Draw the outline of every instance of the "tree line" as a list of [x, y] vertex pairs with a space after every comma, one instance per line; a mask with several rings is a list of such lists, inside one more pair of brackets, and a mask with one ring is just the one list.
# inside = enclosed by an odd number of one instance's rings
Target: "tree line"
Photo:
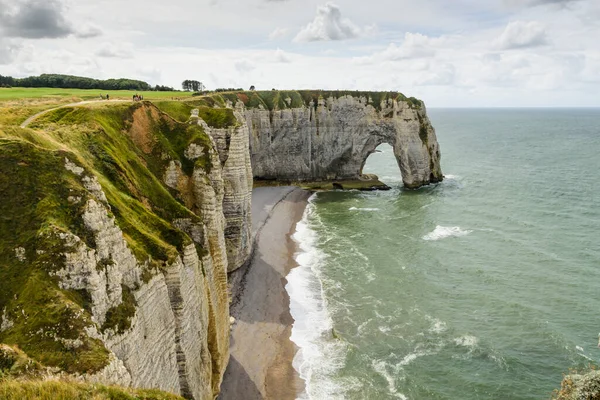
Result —
[[123, 78], [119, 79], [114, 79], [100, 80], [92, 78], [57, 74], [41, 74], [43, 75], [23, 78], [14, 78], [10, 76], [4, 76], [0, 75], [0, 87], [21, 87], [38, 88], [42, 87], [72, 89], [88, 89], [111, 90], [161, 91], [174, 91], [174, 88], [160, 85], [152, 86], [146, 82], [137, 80]]

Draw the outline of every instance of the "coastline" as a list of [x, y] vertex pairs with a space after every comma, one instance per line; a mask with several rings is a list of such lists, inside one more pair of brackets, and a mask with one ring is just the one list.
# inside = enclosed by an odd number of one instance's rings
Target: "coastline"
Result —
[[294, 399], [304, 390], [304, 383], [291, 364], [298, 348], [290, 339], [293, 320], [290, 310], [290, 298], [285, 288], [287, 275], [297, 264], [294, 258], [296, 244], [292, 238], [297, 224], [302, 218], [312, 192], [294, 187], [262, 187], [253, 189], [252, 205], [253, 221], [252, 231], [255, 238], [255, 248], [250, 263], [229, 275], [229, 288], [232, 299], [230, 314], [236, 319], [231, 331], [230, 360], [224, 376], [219, 399]]

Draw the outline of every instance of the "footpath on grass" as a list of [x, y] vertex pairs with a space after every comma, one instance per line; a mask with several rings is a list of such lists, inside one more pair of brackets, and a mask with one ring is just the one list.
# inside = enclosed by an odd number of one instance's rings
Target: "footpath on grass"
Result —
[[74, 107], [88, 104], [97, 103], [103, 103], [126, 102], [132, 100], [88, 100], [79, 102], [62, 105], [61, 106], [45, 110], [35, 114], [26, 119], [20, 126], [21, 128], [25, 128], [35, 120], [41, 116], [58, 109], [69, 107]]

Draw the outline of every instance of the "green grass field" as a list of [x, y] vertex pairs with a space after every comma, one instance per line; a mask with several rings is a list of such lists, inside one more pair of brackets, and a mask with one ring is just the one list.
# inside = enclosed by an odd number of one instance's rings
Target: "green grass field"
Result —
[[24, 99], [37, 99], [41, 98], [52, 99], [58, 99], [66, 97], [75, 97], [84, 100], [99, 99], [101, 93], [104, 97], [108, 93], [111, 99], [131, 99], [133, 95], [138, 94], [143, 95], [145, 99], [149, 100], [160, 99], [183, 98], [191, 97], [192, 92], [162, 92], [150, 91], [146, 92], [128, 91], [107, 91], [96, 89], [72, 89], [50, 88], [0, 88], [0, 101], [4, 101]]

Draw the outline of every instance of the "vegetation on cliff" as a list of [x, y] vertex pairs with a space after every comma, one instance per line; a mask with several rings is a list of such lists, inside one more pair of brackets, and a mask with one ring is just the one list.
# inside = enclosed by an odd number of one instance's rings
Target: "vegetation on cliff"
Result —
[[[193, 242], [186, 233], [174, 227], [173, 221], [179, 219], [202, 222], [201, 212], [163, 183], [163, 174], [170, 162], [178, 162], [184, 174], [191, 175], [194, 168], [211, 169], [211, 142], [200, 126], [179, 123], [149, 103], [137, 103], [85, 108], [69, 107], [58, 109], [41, 117], [28, 129], [0, 126], [0, 217], [0, 229], [3, 239], [0, 244], [0, 343], [19, 346], [31, 359], [45, 366], [56, 367], [69, 373], [95, 373], [108, 364], [109, 354], [101, 341], [86, 334], [85, 329], [92, 325], [89, 295], [86, 291], [62, 290], [54, 273], [65, 265], [65, 254], [71, 250], [61, 235], [68, 233], [76, 235], [92, 249], [94, 237], [82, 222], [82, 215], [88, 199], [102, 201], [83, 184], [80, 177], [66, 169], [67, 160], [84, 174], [98, 180], [106, 197], [107, 205], [140, 265], [146, 265], [143, 277], [145, 282], [176, 258], [183, 247]], [[135, 312], [135, 298], [126, 288], [120, 305], [109, 310], [103, 329], [110, 328], [119, 332], [126, 331]], [[202, 153], [193, 162], [183, 154], [192, 143]], [[108, 263], [96, 267], [101, 269], [111, 267]]]
[[0, 398], [7, 400], [20, 400], [24, 399], [33, 400], [47, 400], [52, 399], [75, 400], [86, 400], [90, 399], [99, 400], [183, 400], [183, 397], [173, 394], [158, 390], [146, 389], [134, 389], [96, 384], [87, 384], [75, 382], [52, 380], [34, 380], [36, 381], [24, 380], [0, 379]]
[[363, 99], [380, 112], [382, 103], [388, 100], [404, 101], [412, 108], [422, 108], [422, 102], [414, 97], [407, 97], [399, 92], [350, 91], [332, 91], [314, 90], [292, 91], [281, 91], [273, 90], [271, 91], [241, 91], [229, 92], [207, 95], [216, 101], [221, 104], [228, 101], [234, 104], [238, 101], [242, 101], [247, 108], [263, 108], [272, 111], [311, 106], [316, 107], [320, 100], [325, 100], [331, 98], [336, 99], [347, 96]]

